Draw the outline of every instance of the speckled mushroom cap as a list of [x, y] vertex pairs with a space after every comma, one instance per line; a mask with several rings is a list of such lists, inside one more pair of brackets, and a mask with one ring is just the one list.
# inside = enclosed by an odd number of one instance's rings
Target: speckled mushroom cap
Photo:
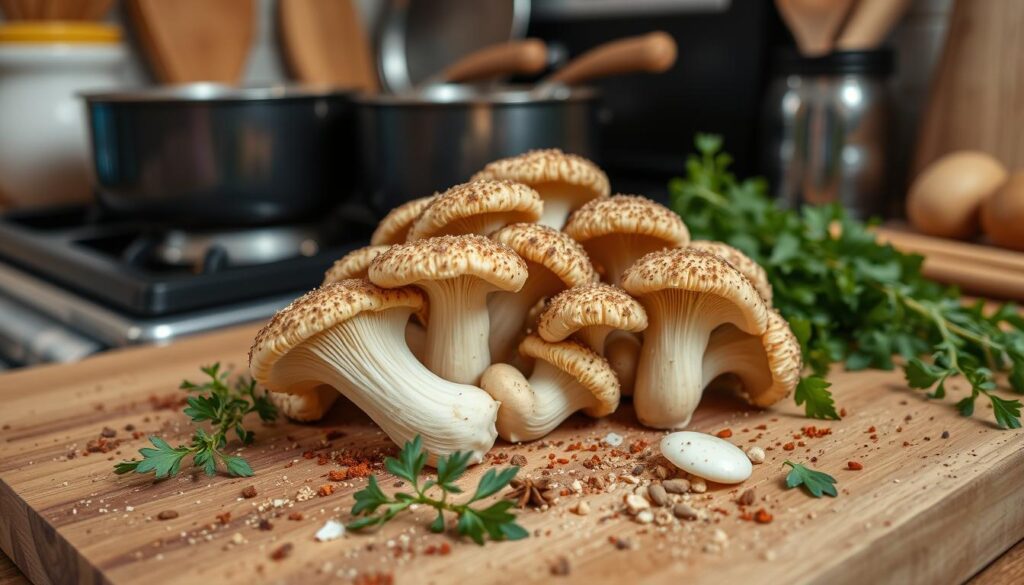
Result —
[[592, 417], [602, 417], [612, 413], [617, 409], [620, 398], [620, 387], [616, 375], [606, 360], [588, 348], [574, 341], [565, 341], [554, 343], [547, 342], [535, 335], [529, 335], [520, 343], [519, 350], [523, 356], [547, 362], [571, 376], [592, 393], [598, 404], [584, 409], [585, 413]]
[[625, 272], [622, 278], [623, 288], [632, 295], [640, 297], [670, 289], [676, 289], [717, 295], [729, 301], [738, 309], [743, 322], [734, 323], [745, 333], [762, 335], [767, 325], [769, 309], [751, 282], [732, 265], [718, 255], [685, 247], [648, 253], [639, 260]]
[[620, 288], [605, 284], [591, 284], [565, 290], [553, 297], [540, 317], [537, 330], [539, 335], [547, 342], [556, 342], [565, 339], [584, 327], [597, 326], [605, 326], [632, 332], [642, 331], [648, 324], [646, 311], [640, 303]]
[[323, 282], [324, 285], [334, 282], [350, 279], [366, 278], [368, 268], [373, 259], [390, 247], [386, 245], [372, 245], [357, 249], [347, 254], [340, 259], [335, 261], [331, 268], [326, 271]]
[[473, 180], [482, 179], [505, 179], [529, 185], [558, 182], [582, 188], [590, 192], [594, 198], [610, 195], [610, 187], [607, 175], [594, 163], [580, 156], [565, 153], [558, 149], [531, 150], [520, 155], [495, 161], [488, 164], [479, 172], [473, 176]]
[[690, 241], [690, 234], [680, 216], [662, 205], [644, 197], [635, 195], [616, 195], [611, 197], [592, 200], [571, 214], [563, 230], [574, 239], [582, 243], [595, 238], [616, 234], [629, 234], [642, 235], [663, 240], [666, 248], [685, 246]]
[[505, 180], [479, 180], [454, 186], [437, 196], [422, 212], [409, 230], [407, 237], [409, 242], [440, 235], [456, 235], [470, 233], [461, 222], [486, 214], [500, 214], [506, 219], [505, 224], [521, 222], [534, 222], [541, 217], [543, 206], [539, 193], [526, 185]]
[[461, 235], [436, 237], [393, 246], [375, 259], [369, 269], [369, 279], [377, 285], [389, 288], [409, 285], [421, 281], [445, 280], [465, 276], [474, 276], [483, 280], [500, 290], [514, 292], [522, 288], [528, 275], [526, 262], [507, 246], [480, 235]]
[[408, 308], [415, 312], [420, 311], [426, 303], [425, 295], [413, 287], [383, 289], [363, 279], [351, 279], [326, 285], [307, 293], [277, 313], [257, 334], [249, 353], [249, 364], [251, 373], [256, 381], [272, 390], [284, 390], [269, 386], [272, 370], [278, 360], [294, 348], [318, 334], [365, 312], [378, 312], [396, 308]]
[[723, 258], [735, 267], [746, 277], [750, 280], [766, 303], [771, 304], [772, 296], [772, 288], [765, 271], [759, 264], [734, 247], [721, 242], [702, 240], [693, 240], [688, 247], [712, 253]]
[[380, 222], [370, 238], [370, 245], [387, 245], [405, 242], [410, 228], [419, 215], [433, 202], [437, 195], [437, 194], [412, 200], [392, 209]]
[[761, 338], [766, 354], [773, 381], [771, 387], [759, 389], [745, 389], [744, 395], [754, 406], [767, 407], [783, 399], [795, 389], [799, 381], [802, 368], [801, 348], [786, 319], [776, 311], [769, 311], [767, 329]]
[[542, 265], [552, 272], [569, 288], [598, 281], [598, 276], [585, 251], [581, 245], [566, 234], [547, 226], [529, 223], [520, 223], [508, 226], [492, 234], [491, 239], [508, 246], [527, 261]]

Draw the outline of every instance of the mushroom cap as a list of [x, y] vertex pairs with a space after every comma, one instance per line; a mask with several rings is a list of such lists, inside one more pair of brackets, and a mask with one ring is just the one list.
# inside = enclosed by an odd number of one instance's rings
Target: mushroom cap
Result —
[[761, 407], [767, 407], [783, 399], [793, 391], [799, 382], [802, 369], [802, 356], [799, 342], [793, 333], [786, 319], [776, 311], [769, 311], [767, 331], [761, 337], [774, 383], [767, 388], [753, 389], [744, 389], [743, 395], [754, 405]]
[[357, 249], [347, 254], [338, 260], [326, 271], [323, 282], [324, 285], [334, 282], [351, 279], [366, 278], [369, 265], [379, 254], [388, 249], [389, 245], [372, 245]]
[[620, 398], [620, 389], [618, 380], [614, 372], [606, 360], [588, 348], [574, 341], [564, 341], [553, 343], [547, 342], [535, 335], [529, 335], [520, 343], [519, 350], [523, 356], [544, 361], [571, 376], [592, 393], [598, 403], [583, 410], [590, 417], [603, 417], [617, 410]]
[[392, 209], [379, 223], [372, 235], [370, 241], [370, 245], [387, 245], [405, 242], [409, 229], [422, 212], [430, 205], [437, 196], [433, 195], [412, 200]]
[[605, 284], [591, 284], [568, 289], [551, 298], [539, 319], [537, 332], [545, 341], [556, 342], [565, 339], [584, 327], [597, 326], [606, 326], [625, 331], [636, 332], [647, 328], [648, 322], [646, 311], [640, 303], [620, 288]]
[[530, 150], [520, 155], [495, 161], [488, 164], [479, 172], [474, 175], [471, 179], [506, 179], [530, 185], [558, 182], [578, 187], [590, 192], [593, 197], [604, 197], [610, 194], [610, 185], [607, 175], [594, 163], [580, 156], [565, 153], [558, 149]]
[[421, 281], [434, 281], [469, 276], [480, 278], [500, 290], [511, 292], [520, 290], [526, 281], [528, 274], [526, 262], [510, 248], [481, 235], [470, 234], [466, 235], [435, 237], [392, 246], [373, 261], [369, 269], [369, 278], [376, 285], [389, 288], [405, 286]]
[[412, 287], [383, 289], [363, 279], [351, 279], [326, 285], [308, 292], [274, 315], [270, 322], [259, 331], [249, 352], [249, 363], [251, 374], [261, 384], [266, 386], [273, 368], [280, 358], [296, 347], [320, 333], [365, 312], [377, 312], [395, 308], [409, 308], [414, 312], [419, 311], [425, 306], [426, 300], [422, 292]]
[[772, 288], [765, 271], [760, 265], [738, 249], [722, 242], [703, 240], [695, 240], [690, 243], [689, 247], [715, 254], [723, 258], [735, 267], [746, 277], [750, 280], [766, 303], [771, 303], [772, 297]]
[[624, 273], [622, 279], [623, 289], [635, 296], [642, 296], [670, 289], [717, 295], [729, 301], [738, 309], [743, 321], [735, 324], [742, 330], [748, 333], [762, 334], [767, 326], [769, 309], [752, 283], [736, 268], [720, 256], [699, 250], [684, 248], [677, 248], [649, 253], [640, 259]]
[[598, 275], [582, 246], [566, 234], [547, 226], [529, 223], [519, 223], [504, 227], [491, 235], [491, 239], [508, 246], [526, 260], [542, 265], [553, 273], [569, 288], [598, 281]]
[[665, 241], [665, 247], [676, 247], [685, 246], [690, 240], [689, 231], [679, 215], [662, 205], [642, 196], [618, 194], [610, 197], [591, 200], [571, 214], [563, 230], [580, 243], [599, 237], [615, 234], [644, 235]]
[[505, 180], [479, 180], [454, 186], [437, 196], [422, 212], [412, 225], [406, 238], [409, 242], [440, 235], [457, 235], [463, 232], [451, 224], [475, 216], [489, 214], [504, 214], [509, 220], [505, 223], [534, 222], [540, 218], [543, 208], [543, 204], [538, 193], [526, 185]]

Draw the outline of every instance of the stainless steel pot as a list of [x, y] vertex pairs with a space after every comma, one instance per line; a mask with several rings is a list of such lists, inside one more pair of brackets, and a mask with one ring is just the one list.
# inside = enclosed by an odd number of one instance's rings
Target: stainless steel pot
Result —
[[295, 88], [277, 87], [237, 89], [213, 84], [194, 84], [132, 92], [85, 94], [94, 173], [99, 201], [105, 208], [124, 215], [176, 225], [242, 225], [274, 223], [311, 217], [349, 197], [353, 183], [354, 111], [349, 93], [309, 91]]
[[465, 181], [488, 162], [538, 148], [557, 148], [592, 159], [596, 156], [598, 136], [598, 94], [594, 89], [560, 87], [539, 93], [532, 87], [506, 87], [498, 89], [464, 85], [437, 85], [409, 95], [357, 96], [358, 122], [363, 191], [376, 211], [384, 211], [410, 199], [427, 195]]

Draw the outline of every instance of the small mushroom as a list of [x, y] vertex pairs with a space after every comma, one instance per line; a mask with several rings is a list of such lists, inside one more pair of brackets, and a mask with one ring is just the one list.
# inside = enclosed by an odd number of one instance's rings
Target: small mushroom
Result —
[[648, 254], [635, 263], [623, 276], [623, 287], [640, 301], [646, 309], [650, 323], [644, 334], [634, 387], [634, 402], [640, 423], [655, 428], [679, 429], [686, 426], [699, 402], [705, 385], [703, 362], [712, 332], [722, 325], [731, 324], [748, 335], [761, 336], [767, 329], [769, 309], [751, 282], [734, 267], [719, 256], [694, 249], [673, 249]]
[[480, 462], [496, 438], [495, 420], [499, 404], [479, 388], [447, 381], [433, 374], [413, 356], [404, 340], [404, 328], [412, 313], [424, 308], [424, 294], [412, 287], [382, 289], [364, 280], [347, 280], [312, 290], [278, 313], [257, 335], [249, 355], [250, 370], [255, 380], [274, 392], [303, 394], [323, 385], [331, 386], [360, 408], [398, 445], [420, 435], [432, 462], [439, 456], [457, 451], [473, 452], [473, 461]]
[[335, 261], [331, 267], [326, 271], [322, 284], [326, 284], [351, 279], [366, 278], [369, 266], [373, 259], [389, 248], [389, 245], [370, 245], [355, 250], [347, 254], [340, 259]]
[[514, 357], [515, 349], [521, 338], [530, 310], [541, 300], [563, 290], [589, 283], [596, 282], [598, 277], [583, 248], [567, 235], [552, 228], [536, 224], [519, 223], [508, 226], [494, 233], [491, 237], [494, 241], [507, 245], [525, 260], [528, 270], [528, 277], [522, 289], [517, 292], [500, 292], [492, 294], [488, 301], [491, 321], [490, 334], [490, 349], [492, 362], [510, 362]]
[[788, 322], [777, 311], [769, 311], [767, 331], [761, 336], [748, 335], [730, 323], [718, 328], [711, 334], [703, 362], [704, 386], [713, 386], [725, 376], [736, 382], [734, 389], [749, 402], [755, 406], [766, 407], [776, 403], [790, 394], [799, 382], [802, 366], [800, 345], [790, 328]]
[[614, 331], [640, 332], [648, 326], [647, 315], [642, 305], [619, 287], [597, 283], [568, 289], [553, 297], [540, 317], [537, 330], [540, 337], [549, 342], [558, 342], [574, 335], [599, 355], [604, 355], [606, 338]]
[[648, 253], [662, 249], [686, 246], [690, 239], [688, 229], [679, 216], [667, 208], [644, 197], [632, 195], [616, 195], [611, 197], [592, 200], [571, 215], [563, 230], [582, 245], [603, 275], [603, 281], [619, 286], [622, 274], [638, 259]]
[[422, 212], [430, 205], [437, 196], [436, 194], [431, 196], [411, 200], [391, 210], [379, 223], [372, 235], [370, 241], [370, 245], [391, 245], [405, 242], [409, 229]]
[[693, 240], [688, 247], [718, 255], [730, 263], [753, 284], [767, 304], [771, 307], [772, 297], [772, 287], [763, 267], [738, 249], [725, 243], [705, 240]]
[[488, 235], [507, 225], [522, 222], [534, 222], [540, 217], [543, 205], [536, 191], [525, 185], [502, 180], [480, 180], [454, 186], [438, 195], [422, 212], [408, 231], [407, 242], [443, 235], [479, 234]]
[[281, 414], [292, 420], [303, 422], [310, 422], [322, 419], [341, 395], [334, 388], [324, 385], [320, 385], [294, 393], [268, 391], [268, 396]]
[[478, 235], [436, 237], [393, 246], [374, 260], [369, 269], [369, 277], [376, 285], [388, 288], [412, 285], [426, 291], [430, 303], [423, 362], [429, 369], [445, 379], [466, 384], [475, 384], [491, 362], [489, 348], [490, 320], [487, 305], [487, 295], [499, 291], [514, 292], [522, 288], [527, 278], [527, 265], [511, 248]]
[[487, 369], [481, 379], [481, 387], [501, 404], [496, 422], [499, 435], [505, 440], [513, 442], [537, 439], [548, 434], [578, 409], [595, 418], [609, 415], [617, 409], [620, 397], [618, 381], [606, 361], [588, 348], [574, 341], [548, 343], [534, 335], [528, 335], [518, 348], [524, 355], [536, 360], [534, 371], [528, 380], [515, 368], [506, 364], [495, 364]]
[[609, 196], [610, 190], [608, 178], [600, 168], [589, 160], [554, 149], [530, 151], [520, 155], [495, 161], [485, 166], [473, 179], [505, 179], [528, 185], [539, 193], [544, 205], [543, 214], [538, 223], [557, 229], [561, 229], [570, 213], [591, 199]]

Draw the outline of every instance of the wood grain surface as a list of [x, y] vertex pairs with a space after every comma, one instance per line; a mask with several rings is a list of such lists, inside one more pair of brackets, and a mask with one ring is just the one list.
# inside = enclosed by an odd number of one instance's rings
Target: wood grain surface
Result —
[[[312, 537], [328, 517], [346, 519], [353, 493], [365, 485], [364, 479], [336, 483], [333, 495], [299, 498], [300, 491], [327, 484], [326, 472], [337, 468], [332, 451], [373, 455], [393, 448], [369, 420], [343, 401], [322, 424], [257, 426], [257, 444], [240, 452], [252, 462], [258, 476], [244, 479], [186, 474], [160, 483], [142, 476], [118, 477], [111, 472], [113, 463], [136, 452], [146, 439], [133, 439], [127, 424], [143, 434], [158, 433], [172, 442], [186, 439], [190, 427], [178, 410], [156, 410], [151, 399], [177, 396], [181, 378], [195, 378], [198, 365], [218, 361], [241, 368], [254, 329], [245, 327], [160, 347], [111, 352], [72, 366], [44, 367], [0, 376], [0, 546], [35, 583], [139, 583], [363, 582], [379, 574], [393, 575], [396, 583], [493, 582], [552, 582], [552, 570], [569, 572], [557, 582], [750, 583], [953, 583], [965, 580], [1024, 537], [1023, 432], [995, 430], [989, 408], [979, 408], [975, 418], [957, 417], [950, 403], [931, 402], [906, 387], [898, 373], [835, 373], [833, 390], [847, 417], [838, 422], [807, 421], [790, 402], [772, 411], [753, 411], [728, 396], [707, 396], [693, 420], [693, 429], [712, 432], [730, 428], [735, 444], [765, 446], [769, 457], [741, 487], [711, 486], [706, 494], [690, 495], [689, 504], [703, 512], [701, 520], [640, 525], [623, 512], [622, 499], [635, 485], [650, 481], [660, 460], [654, 449], [662, 433], [638, 427], [628, 405], [607, 420], [570, 419], [544, 442], [518, 446], [499, 443], [492, 452], [497, 458], [521, 454], [528, 459], [523, 474], [539, 478], [544, 472], [565, 486], [597, 476], [615, 478], [615, 490], [564, 496], [548, 511], [525, 510], [519, 517], [532, 536], [524, 541], [478, 546], [424, 530], [431, 517], [425, 509], [395, 520], [382, 531], [317, 544]], [[838, 478], [841, 497], [814, 499], [797, 490], [784, 490], [782, 460], [812, 461], [813, 466]], [[746, 510], [763, 508], [774, 517], [768, 525], [743, 520], [736, 499], [744, 489], [756, 490], [756, 502]], [[106, 427], [116, 431], [120, 446], [110, 453], [81, 453]], [[602, 441], [611, 431], [625, 437], [617, 452]], [[812, 424], [829, 432], [810, 439], [800, 429]], [[570, 512], [583, 499], [592, 510], [584, 517]], [[475, 468], [466, 483], [474, 482], [494, 461]], [[253, 485], [258, 497], [243, 500], [242, 489]], [[378, 472], [383, 487], [391, 489], [396, 480]], [[289, 544], [291, 552], [278, 561], [271, 557]], [[582, 464], [595, 454], [601, 462], [593, 469]], [[849, 460], [864, 464], [861, 471], [847, 470]], [[176, 519], [158, 520], [164, 511], [177, 512]], [[575, 442], [597, 451], [571, 450]], [[449, 544], [450, 554], [429, 553]], [[965, 389], [954, 384], [952, 400]], [[273, 526], [261, 531], [261, 519]]]

